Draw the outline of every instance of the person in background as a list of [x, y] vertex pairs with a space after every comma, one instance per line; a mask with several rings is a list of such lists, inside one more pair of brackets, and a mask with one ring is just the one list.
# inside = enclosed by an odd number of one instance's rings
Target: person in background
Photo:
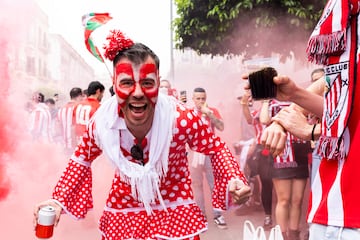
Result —
[[113, 84], [116, 97], [108, 98], [98, 109], [87, 126], [80, 143], [71, 157], [67, 167], [55, 187], [51, 199], [38, 203], [34, 208], [34, 223], [37, 222], [39, 209], [43, 206], [50, 205], [56, 209], [56, 222], [59, 222], [61, 213], [66, 213], [78, 219], [84, 218], [87, 212], [93, 207], [91, 186], [92, 176], [91, 163], [104, 152], [115, 167], [115, 173], [103, 213], [99, 222], [102, 239], [152, 239], [200, 239], [199, 235], [207, 229], [206, 220], [193, 198], [186, 148], [187, 144], [192, 150], [208, 155], [213, 166], [215, 182], [212, 195], [212, 203], [215, 208], [224, 210], [228, 208], [228, 198], [234, 203], [241, 204], [249, 199], [250, 189], [235, 159], [226, 144], [218, 137], [214, 135], [195, 113], [176, 100], [159, 93], [159, 60], [156, 54], [142, 43], [135, 43], [118, 30], [112, 30], [109, 34], [104, 56], [113, 62]]
[[59, 94], [57, 93], [55, 93], [52, 99], [56, 102], [55, 103], [59, 101]]
[[52, 119], [53, 121], [56, 117], [57, 111], [55, 104], [56, 106], [56, 103], [54, 99], [53, 98], [49, 98], [45, 100], [45, 104], [49, 107], [49, 110], [51, 114]]
[[[214, 178], [212, 165], [210, 160], [210, 156], [201, 153], [195, 152], [190, 152], [192, 156], [190, 163], [190, 172], [192, 180], [192, 187], [194, 191], [195, 200], [206, 217], [205, 205], [204, 178], [205, 178], [208, 184], [211, 191], [213, 190], [214, 186]], [[198, 116], [207, 127], [208, 125], [209, 131], [214, 133], [216, 128], [220, 131], [224, 131], [224, 124], [219, 112], [216, 108], [209, 107], [206, 102], [207, 98], [206, 92], [204, 88], [199, 87], [194, 89], [192, 99], [194, 103], [194, 109], [193, 107], [194, 114]], [[213, 218], [214, 222], [218, 227], [222, 229], [226, 229], [227, 225], [224, 217], [222, 213], [221, 209], [213, 208]]]
[[43, 142], [48, 143], [53, 141], [52, 135], [51, 133], [52, 119], [49, 107], [45, 102], [45, 97], [42, 93], [38, 92], [34, 93], [34, 98], [36, 98], [36, 103], [33, 110], [31, 111], [30, 115], [30, 119], [29, 130], [32, 137], [35, 140]]
[[160, 79], [160, 85], [159, 90], [160, 92], [170, 96], [172, 96], [176, 98], [178, 98], [177, 90], [174, 88], [172, 88], [170, 81], [166, 79], [162, 79], [161, 81]]
[[[309, 40], [307, 51], [309, 61], [324, 65], [326, 90], [325, 94], [321, 96], [298, 86], [287, 76], [279, 76], [274, 78], [274, 82], [277, 86], [277, 99], [292, 101], [309, 112], [321, 117], [321, 124], [316, 124], [301, 131], [305, 139], [319, 139], [317, 151], [322, 158], [315, 177], [312, 182], [307, 219], [310, 226], [310, 240], [327, 239], [336, 239], [349, 240], [360, 239], [360, 209], [358, 200], [360, 196], [357, 184], [360, 167], [359, 155], [360, 133], [359, 121], [360, 115], [360, 85], [356, 80], [360, 76], [359, 59], [359, 39], [360, 35], [359, 20], [359, 1], [351, 0], [347, 1], [328, 1], [322, 15]], [[278, 155], [284, 148], [284, 136], [286, 130], [293, 132], [297, 129], [287, 129], [279, 116], [263, 133], [262, 142], [274, 155]], [[322, 81], [317, 81], [312, 84], [322, 84]], [[316, 134], [319, 128], [321, 134]], [[323, 49], [325, 45], [330, 47]]]
[[[314, 114], [308, 112], [301, 108], [295, 104], [291, 104], [290, 106], [281, 110], [273, 119], [279, 122], [287, 131], [292, 133], [295, 136], [300, 139], [308, 140], [310, 138], [312, 143], [316, 143], [312, 147], [312, 159], [311, 164], [309, 161], [310, 170], [311, 174], [310, 180], [311, 186], [316, 175], [321, 159], [321, 157], [316, 150], [319, 142], [314, 138], [319, 136], [321, 130], [319, 122], [319, 117]], [[318, 94], [319, 96], [323, 96], [325, 89], [325, 82], [323, 69], [319, 68], [314, 70], [311, 75], [312, 77], [311, 85], [306, 89], [309, 91]], [[304, 240], [309, 240], [309, 231], [307, 231], [304, 236]], [[309, 132], [311, 132], [311, 138], [305, 135]]]
[[253, 152], [247, 161], [251, 171], [250, 176], [251, 177], [259, 175], [261, 184], [261, 201], [265, 214], [264, 222], [263, 226], [265, 230], [270, 230], [273, 225], [272, 216], [272, 197], [273, 185], [272, 181], [273, 163], [273, 159], [268, 150], [264, 149], [264, 148], [260, 141], [261, 136], [264, 126], [259, 119], [262, 106], [259, 110], [251, 111], [249, 107], [253, 105], [253, 101], [251, 97], [251, 93], [249, 91], [245, 91], [245, 94], [241, 97], [240, 102], [244, 116], [248, 124], [253, 125], [255, 131], [256, 139], [256, 143], [255, 149], [251, 152]]
[[83, 99], [86, 99], [88, 96], [88, 89], [83, 89]]
[[[304, 195], [308, 177], [309, 177], [308, 158], [311, 152], [311, 147], [310, 142], [300, 139], [289, 133], [287, 133], [286, 146], [282, 154], [274, 158], [273, 179], [273, 183], [277, 198], [275, 214], [276, 223], [280, 225], [285, 240], [300, 240], [300, 224], [302, 209]], [[264, 108], [260, 115], [260, 119], [261, 123], [267, 126], [271, 123], [271, 118], [284, 108], [289, 106], [291, 102], [278, 101], [273, 99], [271, 100], [264, 100], [263, 103]]]
[[[311, 76], [311, 83], [313, 83], [319, 80], [323, 83], [319, 89], [318, 87], [318, 91], [314, 92], [322, 96], [325, 92], [325, 77], [324, 79], [325, 73], [324, 68], [317, 68], [312, 71]], [[310, 166], [310, 183], [312, 183], [316, 173], [321, 160], [321, 156], [316, 152], [318, 151], [313, 151], [312, 154]], [[309, 112], [308, 116], [308, 120], [310, 125], [319, 124], [322, 120], [317, 116]], [[313, 139], [311, 139], [312, 148], [313, 150], [317, 148], [318, 142]]]
[[112, 97], [113, 95], [114, 97], [115, 93], [112, 85], [109, 89], [109, 92]]
[[74, 121], [75, 125], [75, 134], [78, 140], [82, 137], [82, 135], [85, 131], [87, 125], [89, 121], [93, 115], [99, 107], [104, 94], [105, 88], [103, 84], [98, 81], [93, 81], [89, 83], [87, 90], [88, 97], [75, 105], [73, 112]]
[[[325, 92], [325, 72], [324, 68], [315, 68], [311, 73], [311, 83], [321, 80], [323, 83], [323, 87], [319, 89], [318, 94], [322, 96]], [[313, 178], [314, 180], [315, 174], [320, 164], [321, 158], [317, 151], [313, 151], [312, 154], [310, 168], [310, 183], [311, 185]], [[309, 124], [313, 125], [315, 124], [319, 124], [322, 120], [317, 116], [309, 112], [308, 116]], [[318, 142], [313, 139], [311, 141], [311, 146], [313, 150], [317, 148]]]
[[77, 144], [75, 132], [74, 120], [73, 115], [73, 111], [76, 104], [83, 100], [83, 93], [81, 88], [77, 87], [73, 87], [70, 91], [69, 93], [70, 99], [65, 105], [59, 108], [57, 115], [58, 128], [60, 128], [62, 139], [62, 143], [65, 149], [65, 152], [68, 154], [72, 153], [75, 148]]

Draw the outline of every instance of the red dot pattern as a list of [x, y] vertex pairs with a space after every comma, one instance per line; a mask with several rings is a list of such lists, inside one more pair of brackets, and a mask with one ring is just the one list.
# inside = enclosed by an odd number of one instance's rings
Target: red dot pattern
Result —
[[[225, 144], [218, 137], [214, 136], [209, 128], [203, 124], [197, 114], [179, 104], [177, 111], [177, 121], [173, 131], [174, 135], [169, 153], [168, 173], [161, 179], [160, 191], [166, 205], [176, 203], [176, 207], [169, 207], [167, 212], [162, 210], [154, 210], [150, 216], [143, 210], [137, 212], [131, 211], [131, 208], [142, 208], [143, 204], [131, 196], [131, 187], [121, 179], [119, 175], [115, 175], [105, 206], [115, 211], [104, 211], [100, 221], [100, 230], [107, 239], [155, 239], [162, 236], [169, 238], [182, 238], [189, 237], [206, 229], [206, 221], [199, 208], [194, 204], [181, 204], [182, 202], [193, 199], [193, 194], [191, 188], [191, 182], [186, 155], [186, 143], [193, 149], [211, 156], [212, 165], [214, 170], [215, 182], [212, 201], [215, 208], [226, 209], [227, 189], [228, 182], [234, 178], [239, 178], [246, 182], [244, 175], [240, 172], [238, 164]], [[87, 211], [92, 208], [92, 198], [91, 194], [92, 188], [91, 168], [72, 161], [70, 161], [63, 175], [56, 186], [52, 197], [58, 200], [65, 206], [66, 210], [76, 217], [81, 218], [85, 217]], [[83, 141], [75, 151], [75, 155], [84, 161], [90, 163], [103, 152], [95, 143], [94, 137], [85, 134]], [[89, 132], [93, 133], [96, 125], [90, 125]]]

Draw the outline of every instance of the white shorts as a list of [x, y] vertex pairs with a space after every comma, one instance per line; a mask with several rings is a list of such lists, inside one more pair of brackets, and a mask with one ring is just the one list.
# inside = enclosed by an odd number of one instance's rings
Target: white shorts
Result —
[[323, 225], [312, 223], [311, 225], [310, 223], [309, 234], [310, 232], [309, 240], [355, 240], [360, 239], [360, 229], [356, 228], [346, 228], [334, 226], [331, 226]]

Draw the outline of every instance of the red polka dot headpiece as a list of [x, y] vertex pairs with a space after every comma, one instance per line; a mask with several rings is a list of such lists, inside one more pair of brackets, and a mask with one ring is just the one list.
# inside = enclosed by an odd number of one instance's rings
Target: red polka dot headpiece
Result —
[[104, 56], [111, 61], [113, 61], [118, 53], [133, 46], [134, 42], [129, 38], [124, 35], [120, 30], [111, 30], [109, 35], [108, 35], [106, 39], [109, 43], [103, 47], [105, 50]]

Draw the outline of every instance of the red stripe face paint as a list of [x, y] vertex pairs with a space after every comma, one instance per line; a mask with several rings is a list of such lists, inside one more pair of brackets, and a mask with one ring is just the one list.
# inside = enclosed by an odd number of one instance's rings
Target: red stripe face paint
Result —
[[125, 62], [121, 62], [115, 66], [114, 87], [115, 92], [118, 97], [120, 106], [124, 106], [128, 97], [132, 94], [139, 94], [139, 90], [149, 99], [152, 104], [155, 104], [157, 99], [158, 94], [159, 80], [158, 71], [154, 63], [146, 63], [136, 66], [128, 60]]

